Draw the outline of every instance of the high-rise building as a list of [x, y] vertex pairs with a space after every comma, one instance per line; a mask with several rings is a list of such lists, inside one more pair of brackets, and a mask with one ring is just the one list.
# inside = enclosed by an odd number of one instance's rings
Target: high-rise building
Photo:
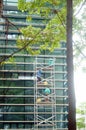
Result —
[[[3, 18], [0, 18], [0, 62], [5, 60], [11, 55], [13, 55], [15, 62], [8, 62], [5, 64], [2, 63], [0, 66], [0, 129], [13, 129], [44, 130], [44, 129], [49, 130], [68, 130], [68, 96], [67, 75], [67, 68], [66, 57], [67, 59], [66, 50], [66, 44], [67, 43], [63, 42], [60, 43], [60, 47], [56, 49], [52, 52], [47, 51], [42, 51], [40, 55], [36, 56], [32, 56], [29, 54], [24, 50], [19, 51], [18, 53], [13, 53], [18, 50], [17, 46], [16, 45], [16, 39], [19, 35], [20, 33], [18, 30], [19, 27], [24, 27], [28, 25], [26, 21], [26, 13], [21, 13], [17, 8], [17, 4], [18, 0], [3, 0], [3, 7], [2, 5], [3, 11]], [[42, 23], [43, 19], [37, 16], [32, 16], [33, 23], [33, 26], [41, 27], [45, 27], [44, 23]]]

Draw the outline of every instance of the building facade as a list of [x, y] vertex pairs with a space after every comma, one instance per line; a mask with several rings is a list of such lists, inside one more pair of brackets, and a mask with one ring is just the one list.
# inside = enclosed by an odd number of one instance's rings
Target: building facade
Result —
[[[68, 130], [68, 96], [67, 75], [67, 68], [66, 57], [67, 59], [66, 50], [66, 46], [65, 42], [61, 42], [61, 47], [56, 49], [52, 52], [47, 51], [42, 51], [40, 55], [36, 56], [32, 56], [27, 53], [27, 52], [23, 50], [18, 52], [14, 54], [15, 61], [14, 63], [10, 62], [3, 64], [3, 61], [0, 67], [0, 129], [14, 129], [43, 130], [43, 129], [50, 130]], [[28, 25], [26, 21], [26, 13], [21, 13], [17, 8], [17, 0], [3, 0], [3, 14], [4, 18], [0, 18], [0, 62], [7, 58], [16, 51], [18, 50], [17, 46], [16, 45], [16, 40], [20, 33], [18, 30], [19, 27], [24, 27]], [[42, 23], [43, 18], [42, 20], [40, 17], [34, 16], [33, 17], [33, 26], [42, 27], [46, 26]], [[10, 24], [8, 20], [12, 21], [10, 22]]]

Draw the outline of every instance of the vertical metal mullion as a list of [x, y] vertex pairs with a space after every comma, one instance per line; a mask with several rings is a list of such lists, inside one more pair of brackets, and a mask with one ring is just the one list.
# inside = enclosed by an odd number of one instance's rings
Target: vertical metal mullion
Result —
[[35, 70], [34, 69], [35, 73], [34, 86], [34, 129], [36, 124], [38, 111], [37, 106], [38, 108], [37, 103], [37, 57], [35, 57], [35, 66], [34, 68]]
[[2, 17], [3, 11], [3, 0], [0, 0], [0, 19]]
[[[24, 89], [24, 98], [23, 96], [24, 100], [24, 105], [26, 103], [25, 98], [25, 90], [27, 89]], [[26, 110], [26, 108], [25, 110], [26, 106], [24, 106], [24, 113]], [[24, 114], [24, 122], [25, 120], [26, 114], [25, 116]], [[24, 65], [24, 72], [25, 70], [25, 63]], [[25, 79], [24, 81], [24, 88], [25, 86]], [[26, 60], [25, 61], [25, 56], [24, 59], [24, 64]], [[24, 123], [24, 129], [25, 127], [25, 121]], [[24, 78], [25, 76], [25, 71], [24, 73]]]
[[54, 57], [54, 67], [53, 65], [54, 69], [54, 72], [53, 70], [54, 76], [54, 94], [55, 92], [54, 96], [55, 100], [54, 105], [55, 109], [54, 107], [55, 111], [55, 123], [54, 121], [55, 125], [55, 128], [57, 128], [56, 122], [57, 118], [56, 111], [56, 92], [55, 79], [55, 68], [56, 64], [55, 66], [56, 60]]

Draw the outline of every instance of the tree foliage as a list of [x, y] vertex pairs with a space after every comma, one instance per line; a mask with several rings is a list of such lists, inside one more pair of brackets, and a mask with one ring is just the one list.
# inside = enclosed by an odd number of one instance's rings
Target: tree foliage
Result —
[[85, 28], [86, 21], [85, 23], [86, 19], [86, 13], [84, 13], [86, 9], [86, 1], [84, 0], [83, 0], [78, 8], [74, 8], [73, 23], [73, 32], [74, 40], [73, 38], [74, 50], [74, 57], [75, 61], [74, 59], [75, 67], [81, 66], [79, 65], [82, 64], [85, 62], [86, 62], [86, 52], [85, 54], [86, 50], [86, 44], [85, 46], [86, 42], [85, 44], [86, 40], [86, 26]]
[[[27, 0], [18, 0], [18, 9], [23, 13], [27, 14], [27, 18], [26, 21], [28, 22], [28, 26], [23, 28], [18, 29], [21, 34], [18, 38], [17, 41], [17, 43], [18, 51], [13, 52], [10, 56], [5, 59], [2, 59], [1, 63], [0, 61], [0, 64], [4, 64], [5, 62], [3, 61], [5, 61], [11, 57], [13, 57], [14, 54], [17, 53], [22, 50], [26, 50], [29, 54], [33, 55], [38, 54], [43, 50], [47, 50], [52, 51], [56, 48], [60, 46], [60, 42], [62, 41], [66, 41], [66, 16], [67, 14], [66, 9], [67, 7], [66, 2], [68, 1], [64, 0]], [[74, 34], [79, 31], [76, 30], [80, 30], [82, 28], [81, 24], [82, 22], [74, 16], [73, 20], [74, 22], [74, 26], [73, 24], [74, 30]], [[81, 52], [80, 48], [83, 49], [84, 49], [83, 45], [79, 44], [79, 41], [75, 43], [81, 46], [80, 47], [74, 46], [74, 56], [77, 58]], [[42, 19], [42, 24], [41, 22], [39, 26], [40, 27], [36, 27], [31, 24], [33, 21], [33, 17], [36, 16]], [[74, 0], [73, 3], [74, 9], [74, 13], [75, 11], [77, 6], [85, 0]], [[12, 21], [7, 21], [11, 23], [13, 27], [13, 23], [10, 22]], [[43, 26], [44, 27], [41, 27], [41, 23]], [[85, 14], [83, 16], [85, 19]], [[80, 36], [82, 35], [79, 32]], [[84, 37], [85, 39], [85, 35], [84, 33]], [[83, 38], [82, 39], [83, 41]], [[80, 42], [81, 44], [81, 41]]]
[[86, 1], [84, 0], [73, 0], [73, 7], [75, 8], [79, 6], [83, 1]]
[[[40, 18], [43, 19], [44, 23], [43, 21], [44, 26], [43, 28], [37, 27], [32, 26], [34, 25], [30, 25], [26, 27], [20, 29], [21, 35], [22, 36], [19, 36], [17, 40], [17, 44], [18, 48], [20, 48], [24, 49], [29, 53], [33, 55], [38, 54], [43, 50], [44, 50], [48, 49], [46, 50], [53, 51], [57, 46], [58, 48], [60, 44], [59, 43], [64, 40], [65, 42], [66, 38], [66, 2], [65, 0], [59, 1], [61, 0], [41, 0], [43, 1], [37, 0], [32, 0], [34, 1], [26, 0], [28, 1], [23, 0], [19, 0], [18, 3], [18, 9], [22, 11], [23, 12], [28, 12], [27, 19], [28, 23], [32, 21], [32, 18], [34, 15], [38, 17], [42, 17]], [[34, 45], [35, 47], [39, 47], [39, 49], [35, 49], [34, 50]]]
[[82, 103], [78, 106], [76, 110], [77, 116], [78, 117], [77, 120], [77, 126], [80, 130], [80, 128], [85, 128], [85, 125], [86, 121], [85, 123], [86, 117], [86, 102], [84, 102]]

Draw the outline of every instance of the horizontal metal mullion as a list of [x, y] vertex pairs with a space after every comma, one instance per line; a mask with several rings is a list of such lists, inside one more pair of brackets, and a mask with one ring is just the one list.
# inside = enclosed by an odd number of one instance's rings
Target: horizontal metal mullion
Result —
[[[68, 130], [68, 128], [58, 128], [58, 130]], [[16, 127], [16, 130], [17, 130], [26, 130], [21, 128], [21, 129], [20, 128], [18, 129]], [[52, 130], [52, 128], [48, 128], [48, 130]], [[13, 130], [13, 128], [11, 129], [6, 129], [9, 130]], [[57, 130], [57, 128], [54, 128], [54, 130]], [[38, 128], [36, 129], [35, 127], [35, 130], [38, 130]], [[27, 130], [30, 130], [28, 127]], [[5, 129], [0, 129], [3, 130]], [[40, 129], [39, 128], [39, 130], [40, 130]]]
[[[26, 98], [34, 97], [36, 95], [0, 95], [0, 97], [4, 97], [2, 98], [9, 97], [9, 98], [14, 97], [14, 98], [17, 97], [15, 98], [20, 97], [28, 97]], [[57, 96], [57, 95], [54, 97], [59, 98], [67, 98], [69, 96]], [[47, 97], [45, 95], [41, 96], [43, 95], [38, 95], [36, 96], [42, 98], [40, 97]], [[53, 95], [48, 96], [50, 95], [47, 96], [53, 98]]]
[[[31, 65], [29, 64], [35, 65], [35, 63], [27, 62], [16, 62], [14, 63], [20, 65], [18, 64], [22, 65], [21, 64], [27, 65]], [[58, 63], [60, 64], [57, 63], [56, 62], [54, 66], [63, 66], [63, 67], [68, 65], [64, 63], [65, 64]], [[47, 65], [47, 63], [45, 64], [46, 63], [41, 63], [43, 65]], [[36, 65], [40, 65], [40, 63], [36, 63], [38, 64]], [[13, 64], [11, 62], [8, 64]], [[0, 69], [0, 71], [1, 71], [1, 70]], [[55, 72], [56, 72], [56, 71], [55, 70]]]
[[[27, 80], [33, 80], [33, 79], [31, 79], [27, 78], [27, 79], [22, 78], [24, 79], [14, 78], [0, 78], [0, 80], [6, 80], [11, 81], [9, 80], [14, 81]], [[54, 81], [63, 82], [67, 82], [67, 80], [63, 79], [53, 79], [55, 80]], [[53, 81], [54, 80], [49, 79], [47, 80], [49, 81]], [[34, 79], [34, 81], [35, 80], [37, 79]], [[45, 79], [47, 79], [46, 77]]]
[[[47, 25], [40, 23], [35, 24], [37, 23], [30, 23], [30, 24], [26, 22], [17, 22], [13, 21], [12, 23], [16, 26], [23, 26], [27, 27], [27, 26], [31, 25], [35, 27], [41, 27], [39, 28], [44, 27]], [[0, 22], [0, 25], [4, 25], [5, 27], [6, 23], [7, 22]]]
[[4, 94], [6, 95], [0, 95], [0, 97], [6, 98], [4, 97], [13, 98], [19, 98], [17, 97], [23, 98], [28, 97], [26, 98], [35, 97], [31, 95], [8, 95]]
[[[0, 72], [17, 72], [15, 73], [19, 72], [26, 73], [29, 72], [27, 73], [33, 72], [37, 72], [34, 70], [0, 70]], [[67, 74], [67, 71], [54, 71], [56, 72], [52, 72], [55, 74]], [[49, 71], [48, 69], [47, 67], [47, 71], [42, 70], [44, 71], [42, 72], [46, 74], [47, 73], [51, 73], [50, 69]]]
[[[8, 33], [11, 34], [19, 34], [21, 33], [17, 30], [9, 30]], [[0, 33], [6, 33], [6, 30], [0, 30]]]
[[[9, 46], [0, 45], [0, 48], [19, 48], [15, 45], [16, 46], [7, 45]], [[64, 48], [57, 48], [56, 51], [66, 51], [68, 49]], [[39, 49], [39, 47], [34, 47], [34, 46], [31, 48], [35, 48]], [[59, 64], [61, 63], [56, 63]], [[0, 29], [0, 31], [1, 31], [1, 30]], [[3, 31], [3, 30], [2, 29], [2, 31]]]
[[[3, 120], [1, 121], [0, 119], [0, 124], [1, 122], [4, 123], [10, 123], [8, 122], [13, 123], [25, 123], [34, 122], [30, 120], [26, 121], [28, 120], [21, 121], [17, 120], [11, 121], [13, 120], [6, 121], [8, 120]], [[67, 120], [63, 121], [64, 120], [57, 120], [53, 121], [48, 121], [52, 123], [57, 122], [69, 122]], [[38, 123], [38, 120], [34, 121]], [[40, 124], [40, 121], [39, 122]]]
[[[52, 56], [50, 55], [41, 55], [40, 53], [39, 57], [42, 58], [67, 58], [65, 54], [65, 56], [61, 55], [57, 55], [57, 56], [53, 54]], [[14, 54], [14, 56], [16, 56], [23, 57], [21, 56], [25, 57], [23, 56], [27, 57], [30, 56], [31, 57], [29, 54]], [[11, 53], [6, 54], [8, 53], [0, 53], [0, 57], [1, 56], [5, 55], [3, 56], [9, 56], [10, 54]], [[36, 57], [34, 56], [32, 57], [34, 58]]]
[[[0, 72], [14, 72], [19, 73], [20, 72], [25, 73], [36, 72], [33, 70], [21, 70], [17, 69], [19, 70], [0, 70]], [[29, 76], [28, 75], [28, 77], [29, 77]]]
[[[34, 114], [34, 110], [33, 112], [0, 112], [0, 114], [8, 114], [6, 115], [10, 114], [14, 114], [18, 115], [25, 114], [23, 115], [30, 114]], [[67, 112], [45, 112], [47, 111], [43, 112], [42, 111], [40, 112], [35, 112], [35, 114], [47, 114], [45, 115], [52, 114], [56, 114], [60, 115], [63, 114], [64, 115], [69, 113]]]
[[[0, 86], [0, 89], [6, 89], [4, 88], [13, 89], [35, 89], [34, 85], [33, 87], [17, 87], [5, 86], [1, 87], [3, 86]], [[64, 86], [63, 88], [61, 87], [62, 88], [58, 87], [59, 88], [55, 87], [55, 89], [56, 90], [68, 90], [67, 86], [66, 89]], [[43, 87], [41, 86], [40, 88], [38, 85], [38, 89], [41, 89], [46, 88], [44, 87], [48, 85], [46, 85]], [[54, 88], [50, 87], [50, 89], [54, 89]], [[49, 86], [50, 86], [50, 85], [49, 84]]]
[[[38, 104], [0, 104], [0, 106], [35, 106], [33, 105], [42, 106], [48, 106], [53, 104], [51, 103], [40, 103]], [[68, 106], [68, 104], [59, 104], [53, 103], [54, 106]]]

